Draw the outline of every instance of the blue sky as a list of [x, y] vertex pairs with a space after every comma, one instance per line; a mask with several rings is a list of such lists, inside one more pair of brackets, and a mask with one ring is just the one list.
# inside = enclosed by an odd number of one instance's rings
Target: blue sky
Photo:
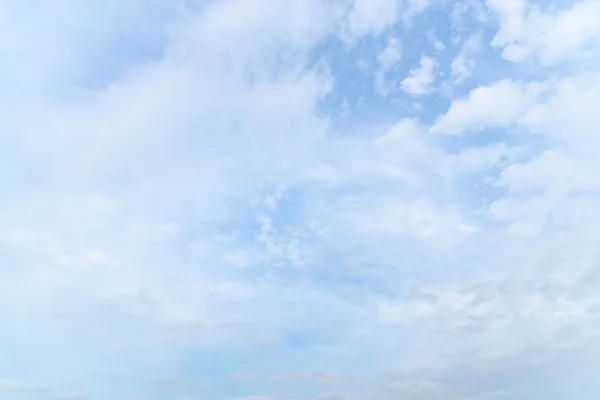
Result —
[[58, 0], [48, 3], [11, 0], [0, 2], [0, 316], [0, 399], [279, 400], [597, 399], [600, 368], [599, 176], [600, 124], [600, 3], [596, 0], [336, 0], [174, 0]]

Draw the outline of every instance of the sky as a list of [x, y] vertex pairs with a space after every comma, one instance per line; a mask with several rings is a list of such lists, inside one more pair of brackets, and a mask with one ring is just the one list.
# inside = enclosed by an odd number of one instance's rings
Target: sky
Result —
[[600, 144], [600, 0], [57, 0], [0, 0], [0, 400], [520, 400], [597, 399], [600, 392]]

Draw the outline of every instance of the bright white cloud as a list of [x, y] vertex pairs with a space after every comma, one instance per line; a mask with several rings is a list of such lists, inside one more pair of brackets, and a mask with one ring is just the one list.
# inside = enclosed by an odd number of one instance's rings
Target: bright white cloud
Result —
[[473, 90], [464, 98], [453, 101], [447, 113], [440, 118], [429, 130], [433, 133], [442, 133], [452, 135], [457, 135], [469, 130], [479, 130], [498, 127], [503, 128], [509, 127], [526, 114], [528, 110], [536, 104], [537, 100], [545, 85], [536, 82], [527, 84], [509, 80], [502, 80], [485, 87], [480, 87]]

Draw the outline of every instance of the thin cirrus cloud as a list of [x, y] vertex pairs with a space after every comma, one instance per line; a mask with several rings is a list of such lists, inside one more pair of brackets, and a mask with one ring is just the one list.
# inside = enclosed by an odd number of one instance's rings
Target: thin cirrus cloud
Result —
[[593, 399], [598, 390], [600, 314], [598, 258], [600, 187], [597, 171], [600, 88], [596, 1], [563, 2], [553, 9], [524, 0], [456, 3], [394, 0], [329, 2], [294, 0], [190, 2], [61, 0], [52, 8], [28, 7], [27, 2], [7, 1], [0, 5], [1, 92], [0, 177], [0, 397], [22, 400], [67, 399], [337, 399]]

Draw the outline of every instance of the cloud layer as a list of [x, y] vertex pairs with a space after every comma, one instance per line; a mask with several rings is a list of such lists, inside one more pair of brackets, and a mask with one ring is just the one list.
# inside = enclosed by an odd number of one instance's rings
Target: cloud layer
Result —
[[383, 399], [593, 399], [598, 391], [600, 314], [599, 194], [600, 64], [600, 3], [594, 0], [566, 1], [552, 7], [530, 1], [315, 0], [119, 1], [60, 0], [47, 8], [12, 0], [0, 2], [1, 105], [0, 160], [0, 397], [21, 400], [70, 399], [360, 400]]

